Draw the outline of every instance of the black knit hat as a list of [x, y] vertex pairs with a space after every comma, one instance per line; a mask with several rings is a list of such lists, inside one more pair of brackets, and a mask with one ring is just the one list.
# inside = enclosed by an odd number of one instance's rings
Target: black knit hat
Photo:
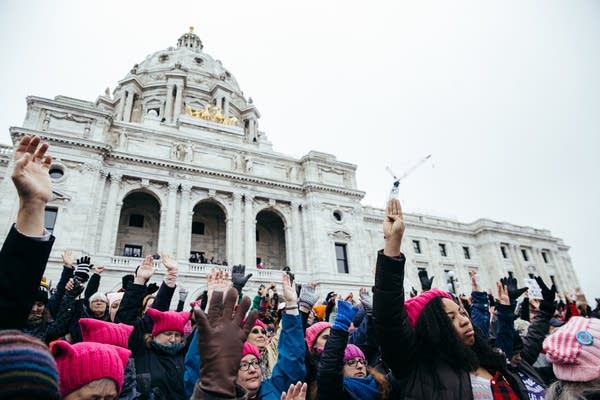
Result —
[[38, 301], [43, 303], [45, 305], [48, 303], [49, 299], [49, 284], [45, 278], [42, 278], [40, 285], [37, 290], [35, 296], [34, 301]]

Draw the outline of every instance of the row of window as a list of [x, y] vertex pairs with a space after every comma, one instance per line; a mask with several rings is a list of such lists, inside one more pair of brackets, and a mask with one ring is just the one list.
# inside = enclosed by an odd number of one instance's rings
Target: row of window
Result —
[[[414, 240], [412, 241], [413, 245], [413, 250], [415, 254], [422, 254], [421, 246], [419, 240]], [[440, 253], [442, 257], [447, 257], [448, 255], [446, 245], [447, 244], [441, 243], [438, 244], [440, 252]], [[470, 248], [466, 246], [461, 247], [463, 251], [463, 255], [465, 259], [471, 259]]]
[[[501, 245], [500, 248], [502, 256], [505, 259], [509, 259], [510, 257], [507, 245]], [[544, 263], [547, 264], [551, 261], [550, 260], [549, 252], [545, 250], [542, 250], [541, 253], [542, 258]], [[530, 258], [528, 250], [524, 248], [520, 249], [523, 260], [527, 262], [530, 261]]]

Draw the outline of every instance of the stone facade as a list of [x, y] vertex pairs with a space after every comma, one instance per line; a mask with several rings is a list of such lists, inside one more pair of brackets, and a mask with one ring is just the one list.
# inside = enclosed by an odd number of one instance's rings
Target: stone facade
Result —
[[[108, 266], [100, 289], [113, 290], [120, 287], [120, 275], [132, 272], [139, 263], [138, 254], [168, 253], [178, 258], [182, 284], [193, 289], [192, 296], [203, 289], [211, 263], [190, 262], [190, 254], [201, 254], [209, 260], [245, 265], [255, 274], [249, 285], [251, 293], [261, 282], [280, 281], [280, 267], [291, 266], [300, 282], [316, 281], [322, 293], [334, 289], [341, 293], [372, 286], [376, 252], [383, 244], [381, 229], [383, 210], [360, 205], [365, 193], [356, 188], [355, 165], [339, 161], [332, 155], [314, 151], [298, 159], [274, 152], [264, 132], [257, 126], [260, 114], [251, 99], [246, 98], [231, 73], [218, 61], [202, 51], [202, 40], [191, 31], [180, 38], [176, 46], [152, 54], [132, 68], [111, 94], [108, 90], [93, 103], [58, 95], [54, 100], [31, 96], [27, 98], [27, 113], [23, 126], [10, 128], [13, 143], [26, 134], [37, 134], [50, 143], [55, 159], [51, 169], [55, 197], [48, 206], [47, 223], [57, 237], [47, 271], [48, 278], [57, 280], [60, 270], [60, 254], [66, 249], [91, 256], [95, 263]], [[407, 287], [418, 287], [417, 268], [425, 268], [436, 277], [433, 284], [445, 288], [450, 283], [456, 292], [468, 292], [468, 269], [478, 269], [485, 289], [500, 276], [510, 273], [521, 279], [532, 273], [554, 279], [561, 290], [573, 290], [578, 284], [565, 244], [547, 231], [481, 219], [470, 224], [424, 215], [408, 214], [404, 250], [408, 260]], [[16, 194], [9, 177], [12, 148], [0, 146], [0, 223], [0, 236], [6, 236], [17, 210]], [[162, 266], [156, 261], [159, 280]], [[254, 268], [259, 261], [267, 268]]]

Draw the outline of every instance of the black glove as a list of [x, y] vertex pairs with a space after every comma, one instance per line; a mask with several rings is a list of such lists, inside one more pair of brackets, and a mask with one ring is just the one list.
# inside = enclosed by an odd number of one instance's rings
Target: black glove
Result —
[[244, 277], [245, 271], [245, 265], [233, 265], [231, 273], [231, 278], [234, 288], [241, 294], [243, 288], [247, 282], [253, 274], [251, 273], [245, 276]]
[[88, 281], [90, 275], [90, 271], [93, 266], [90, 262], [90, 257], [85, 256], [76, 260], [76, 266], [74, 270], [74, 280], [78, 280], [80, 283], [84, 283]]
[[415, 289], [417, 288], [411, 287], [410, 296], [412, 298], [417, 296], [418, 294], [417, 290]]
[[418, 274], [421, 285], [422, 291], [426, 291], [431, 289], [434, 277], [429, 278], [426, 270], [419, 270]]
[[159, 290], [159, 286], [155, 283], [152, 283], [148, 285], [146, 289], [146, 295], [149, 295], [154, 293], [158, 291]]
[[521, 296], [522, 294], [528, 290], [528, 287], [520, 288], [518, 288], [517, 282], [516, 278], [512, 277], [501, 278], [501, 283], [507, 288], [509, 297], [511, 301], [515, 300]]
[[73, 279], [73, 289], [69, 292], [72, 296], [76, 298], [77, 297], [84, 291], [85, 285], [81, 283], [78, 279]]
[[540, 309], [547, 312], [554, 313], [555, 309], [556, 286], [553, 284], [549, 289], [541, 277], [542, 276], [538, 276], [534, 278], [538, 284], [542, 292], [543, 299], [540, 305]]
[[488, 293], [489, 307], [495, 307], [496, 303], [495, 302], [494, 296], [493, 295]]

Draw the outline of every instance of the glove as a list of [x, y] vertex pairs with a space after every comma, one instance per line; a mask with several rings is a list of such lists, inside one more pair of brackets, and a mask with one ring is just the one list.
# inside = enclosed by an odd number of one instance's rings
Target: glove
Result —
[[198, 332], [203, 333], [198, 336], [198, 348], [201, 361], [199, 387], [203, 392], [212, 394], [215, 398], [235, 398], [236, 392], [236, 380], [245, 340], [256, 319], [256, 312], [251, 313], [242, 329], [243, 318], [250, 307], [251, 300], [245, 295], [236, 310], [235, 306], [238, 298], [238, 292], [230, 287], [225, 294], [221, 291], [216, 291], [212, 294], [208, 310], [208, 317], [198, 309], [194, 309]]
[[421, 285], [422, 290], [425, 291], [430, 290], [432, 286], [432, 284], [434, 277], [429, 278], [426, 270], [419, 270], [418, 274]]
[[522, 294], [528, 290], [528, 287], [520, 288], [518, 288], [517, 282], [516, 278], [511, 277], [501, 278], [501, 283], [505, 286], [507, 287], [509, 297], [511, 301], [515, 300], [521, 296]]
[[344, 331], [348, 331], [348, 329], [357, 311], [350, 303], [339, 300], [338, 303], [338, 307], [336, 316], [332, 328], [336, 328]]
[[77, 279], [73, 279], [73, 288], [69, 293], [75, 298], [82, 294], [83, 293], [85, 286]]
[[88, 281], [90, 275], [90, 271], [93, 266], [90, 262], [90, 257], [85, 256], [80, 259], [77, 259], [76, 264], [77, 264], [74, 270], [74, 276], [80, 283], [84, 283]]
[[244, 277], [245, 271], [245, 265], [236, 265], [232, 267], [231, 275], [231, 279], [234, 287], [238, 292], [238, 293], [242, 293], [242, 289], [253, 274], [251, 273], [245, 276]]
[[156, 283], [152, 283], [148, 285], [146, 291], [146, 295], [149, 295], [154, 293], [158, 291], [159, 287]]
[[411, 287], [410, 296], [412, 298], [417, 296], [418, 294], [417, 290], [413, 287]]
[[180, 287], [179, 292], [179, 301], [184, 302], [185, 302], [188, 295], [188, 291], [186, 288], [182, 287]]
[[542, 276], [538, 276], [534, 278], [538, 284], [542, 292], [543, 299], [540, 305], [540, 309], [548, 312], [553, 314], [555, 310], [555, 305], [556, 287], [554, 284], [549, 289], [541, 277]]
[[495, 307], [496, 305], [496, 303], [493, 295], [492, 294], [488, 294], [489, 306], [490, 307]]
[[361, 302], [366, 313], [370, 316], [372, 315], [373, 307], [373, 300], [370, 292], [366, 291], [361, 291], [360, 293], [359, 291], [360, 302]]
[[303, 285], [300, 291], [299, 300], [298, 298], [298, 303], [300, 310], [306, 313], [310, 312], [310, 311], [314, 305], [318, 300], [318, 296], [315, 292], [315, 288], [311, 286], [307, 285]]

